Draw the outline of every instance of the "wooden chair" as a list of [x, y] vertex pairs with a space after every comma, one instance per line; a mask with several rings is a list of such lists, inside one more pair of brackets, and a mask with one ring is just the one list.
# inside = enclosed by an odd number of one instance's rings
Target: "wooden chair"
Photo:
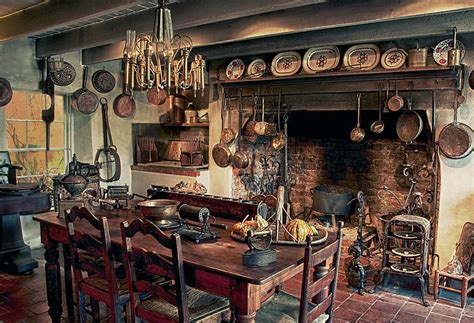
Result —
[[[168, 237], [154, 223], [137, 219], [131, 223], [125, 222], [121, 223], [122, 240], [124, 249], [124, 260], [126, 268], [127, 279], [130, 293], [131, 315], [132, 323], [137, 318], [152, 322], [195, 322], [228, 310], [228, 301], [224, 298], [194, 289], [186, 286], [184, 272], [180, 236], [176, 233]], [[161, 245], [170, 250], [171, 259], [166, 258], [154, 252], [139, 248], [131, 248], [135, 244], [137, 232], [147, 236], [151, 236]], [[165, 282], [153, 283], [146, 279], [136, 276], [136, 269], [149, 274], [167, 278]], [[148, 299], [142, 295], [149, 295]], [[141, 296], [138, 300], [137, 294]]]
[[[103, 217], [99, 219], [91, 213], [85, 208], [74, 207], [64, 212], [67, 226], [72, 267], [73, 271], [76, 300], [78, 303], [78, 322], [86, 322], [85, 299], [86, 295], [90, 297], [93, 310], [94, 320], [98, 319], [98, 302], [102, 302], [106, 304], [111, 313], [111, 320], [114, 322], [122, 322], [122, 309], [129, 301], [129, 295], [126, 280], [118, 280], [116, 275], [108, 224], [107, 219]], [[75, 231], [74, 226], [78, 218], [90, 224], [91, 229], [90, 233], [80, 233]], [[87, 275], [83, 274], [87, 271]]]
[[[323, 322], [327, 319], [332, 322], [332, 314], [335, 297], [342, 242], [342, 222], [338, 222], [338, 228], [337, 239], [319, 252], [313, 253], [312, 244], [312, 236], [307, 237], [306, 242], [304, 264], [302, 270], [302, 286], [300, 298], [294, 296], [283, 291], [280, 291], [263, 303], [261, 308], [257, 313], [256, 322], [281, 322], [285, 321], [298, 322]], [[332, 264], [330, 270], [319, 279], [314, 273], [311, 280], [311, 272], [319, 265], [323, 263], [332, 257]]]
[[[459, 241], [457, 245], [455, 254], [462, 266], [463, 274], [460, 275], [449, 273], [445, 267], [443, 270], [435, 270], [434, 287], [434, 298], [438, 300], [440, 289], [444, 289], [461, 295], [461, 307], [464, 308], [465, 306], [468, 294], [474, 289], [474, 275], [472, 271], [472, 264], [474, 252], [474, 223], [468, 222], [464, 223]], [[456, 289], [456, 284], [461, 287]], [[450, 284], [452, 282], [455, 284]]]

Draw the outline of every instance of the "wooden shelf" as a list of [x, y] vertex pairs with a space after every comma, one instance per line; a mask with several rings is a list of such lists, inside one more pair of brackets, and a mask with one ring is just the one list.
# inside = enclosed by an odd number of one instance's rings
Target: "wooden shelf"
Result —
[[209, 127], [209, 123], [184, 123], [174, 124], [169, 123], [165, 124], [159, 124], [160, 126], [167, 127]]
[[[301, 74], [290, 76], [278, 77], [272, 76], [257, 78], [246, 78], [234, 80], [219, 80], [216, 82], [226, 88], [244, 88], [267, 85], [277, 86], [282, 85], [289, 86], [304, 83], [316, 84], [315, 92], [322, 93], [332, 93], [368, 91], [378, 91], [378, 83], [393, 81], [399, 82], [400, 90], [408, 89], [409, 83], [413, 83], [413, 90], [452, 90], [458, 88], [462, 67], [428, 66], [430, 67], [410, 68], [405, 68], [394, 70], [388, 70], [380, 68], [368, 71], [355, 70], [325, 72], [313, 74]], [[357, 86], [352, 88], [350, 84], [357, 84]]]

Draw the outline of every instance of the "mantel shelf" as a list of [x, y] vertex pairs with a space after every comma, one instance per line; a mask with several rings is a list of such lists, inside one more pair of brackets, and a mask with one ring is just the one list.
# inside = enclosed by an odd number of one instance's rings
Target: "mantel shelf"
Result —
[[160, 126], [167, 127], [209, 127], [209, 123], [167, 123], [163, 124], [159, 124]]
[[380, 68], [368, 71], [341, 71], [325, 72], [313, 74], [301, 74], [290, 76], [278, 77], [272, 76], [257, 78], [246, 78], [234, 80], [219, 80], [216, 82], [226, 88], [245, 88], [263, 86], [278, 86], [283, 85], [287, 86], [296, 85], [303, 83], [319, 84], [320, 86], [314, 89], [315, 93], [369, 92], [370, 91], [377, 91], [380, 82], [386, 83], [391, 81], [391, 87], [394, 87], [395, 82], [399, 83], [400, 90], [407, 90], [412, 86], [415, 91], [426, 90], [424, 91], [437, 90], [453, 90], [459, 87], [458, 81], [463, 67], [427, 66], [429, 67], [411, 68], [404, 68], [393, 70], [388, 70]]

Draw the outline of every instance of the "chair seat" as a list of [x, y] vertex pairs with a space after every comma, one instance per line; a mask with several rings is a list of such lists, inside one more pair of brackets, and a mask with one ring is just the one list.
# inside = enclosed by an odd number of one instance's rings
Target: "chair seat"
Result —
[[[298, 322], [300, 303], [300, 299], [288, 293], [281, 291], [271, 297], [263, 303], [261, 308], [257, 311], [256, 322], [276, 322], [281, 323]], [[326, 314], [322, 314], [313, 322], [324, 323], [330, 316]], [[310, 311], [317, 306], [309, 301], [308, 306], [308, 311]]]
[[[81, 282], [81, 285], [87, 285], [100, 290], [106, 293], [110, 292], [109, 291], [108, 287], [108, 283], [106, 279], [98, 276], [92, 276], [84, 278]], [[127, 282], [126, 280], [118, 280], [118, 291], [119, 295], [127, 294], [129, 292]]]
[[[197, 321], [209, 316], [223, 311], [227, 309], [229, 305], [228, 300], [224, 298], [189, 287], [187, 289], [187, 295], [190, 317], [191, 321]], [[151, 298], [141, 302], [137, 309], [139, 317], [143, 314], [148, 317], [151, 315], [156, 314], [167, 317], [167, 318], [178, 321], [179, 317], [177, 307], [169, 303], [162, 299], [155, 298]]]

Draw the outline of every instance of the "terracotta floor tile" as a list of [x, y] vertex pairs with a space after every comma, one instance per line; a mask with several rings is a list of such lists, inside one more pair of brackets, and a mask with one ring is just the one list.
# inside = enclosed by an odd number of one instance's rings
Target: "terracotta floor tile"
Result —
[[372, 294], [366, 293], [363, 295], [361, 295], [356, 292], [352, 294], [350, 298], [354, 300], [372, 304], [377, 300], [379, 299], [379, 296], [376, 294]]
[[459, 322], [459, 319], [454, 318], [438, 314], [434, 313], [431, 313], [427, 318], [426, 322], [433, 323], [455, 323]]
[[377, 310], [386, 313], [391, 314], [395, 314], [399, 311], [402, 306], [402, 304], [391, 303], [390, 300], [386, 301], [378, 300], [372, 305], [371, 309]]
[[431, 307], [426, 307], [420, 304], [411, 303], [407, 303], [401, 308], [400, 312], [404, 313], [417, 314], [415, 315], [427, 316], [431, 310]]
[[459, 307], [457, 307], [446, 305], [436, 303], [433, 307], [433, 308], [432, 312], [459, 319], [460, 318], [462, 313], [462, 309]]
[[424, 316], [416, 315], [414, 314], [401, 311], [394, 317], [392, 322], [396, 322], [405, 323], [409, 322], [410, 323], [423, 323], [425, 322], [425, 318]]
[[349, 298], [344, 302], [342, 303], [341, 308], [346, 309], [348, 309], [362, 314], [363, 313], [368, 310], [371, 305], [370, 303], [360, 302]]
[[394, 314], [389, 313], [381, 311], [371, 308], [364, 314], [358, 322], [360, 322], [363, 320], [369, 322], [389, 322], [394, 318]]
[[331, 322], [336, 323], [345, 323], [350, 322], [339, 318], [333, 318], [333, 321]]
[[28, 308], [30, 311], [36, 314], [40, 314], [44, 313], [48, 311], [49, 307], [47, 303], [48, 302], [39, 302], [41, 303], [37, 303], [30, 306]]
[[349, 292], [337, 290], [335, 296], [337, 301], [342, 302], [344, 301], [352, 295]]
[[356, 312], [346, 308], [344, 308], [341, 306], [333, 312], [335, 318], [337, 318], [345, 320], [351, 322], [356, 322], [359, 318], [361, 315], [361, 313]]
[[463, 315], [460, 320], [460, 323], [472, 323], [474, 320], [472, 317], [467, 316]]
[[462, 310], [462, 314], [467, 316], [472, 317], [474, 318], [474, 304], [470, 304], [472, 305], [466, 305], [463, 311]]

